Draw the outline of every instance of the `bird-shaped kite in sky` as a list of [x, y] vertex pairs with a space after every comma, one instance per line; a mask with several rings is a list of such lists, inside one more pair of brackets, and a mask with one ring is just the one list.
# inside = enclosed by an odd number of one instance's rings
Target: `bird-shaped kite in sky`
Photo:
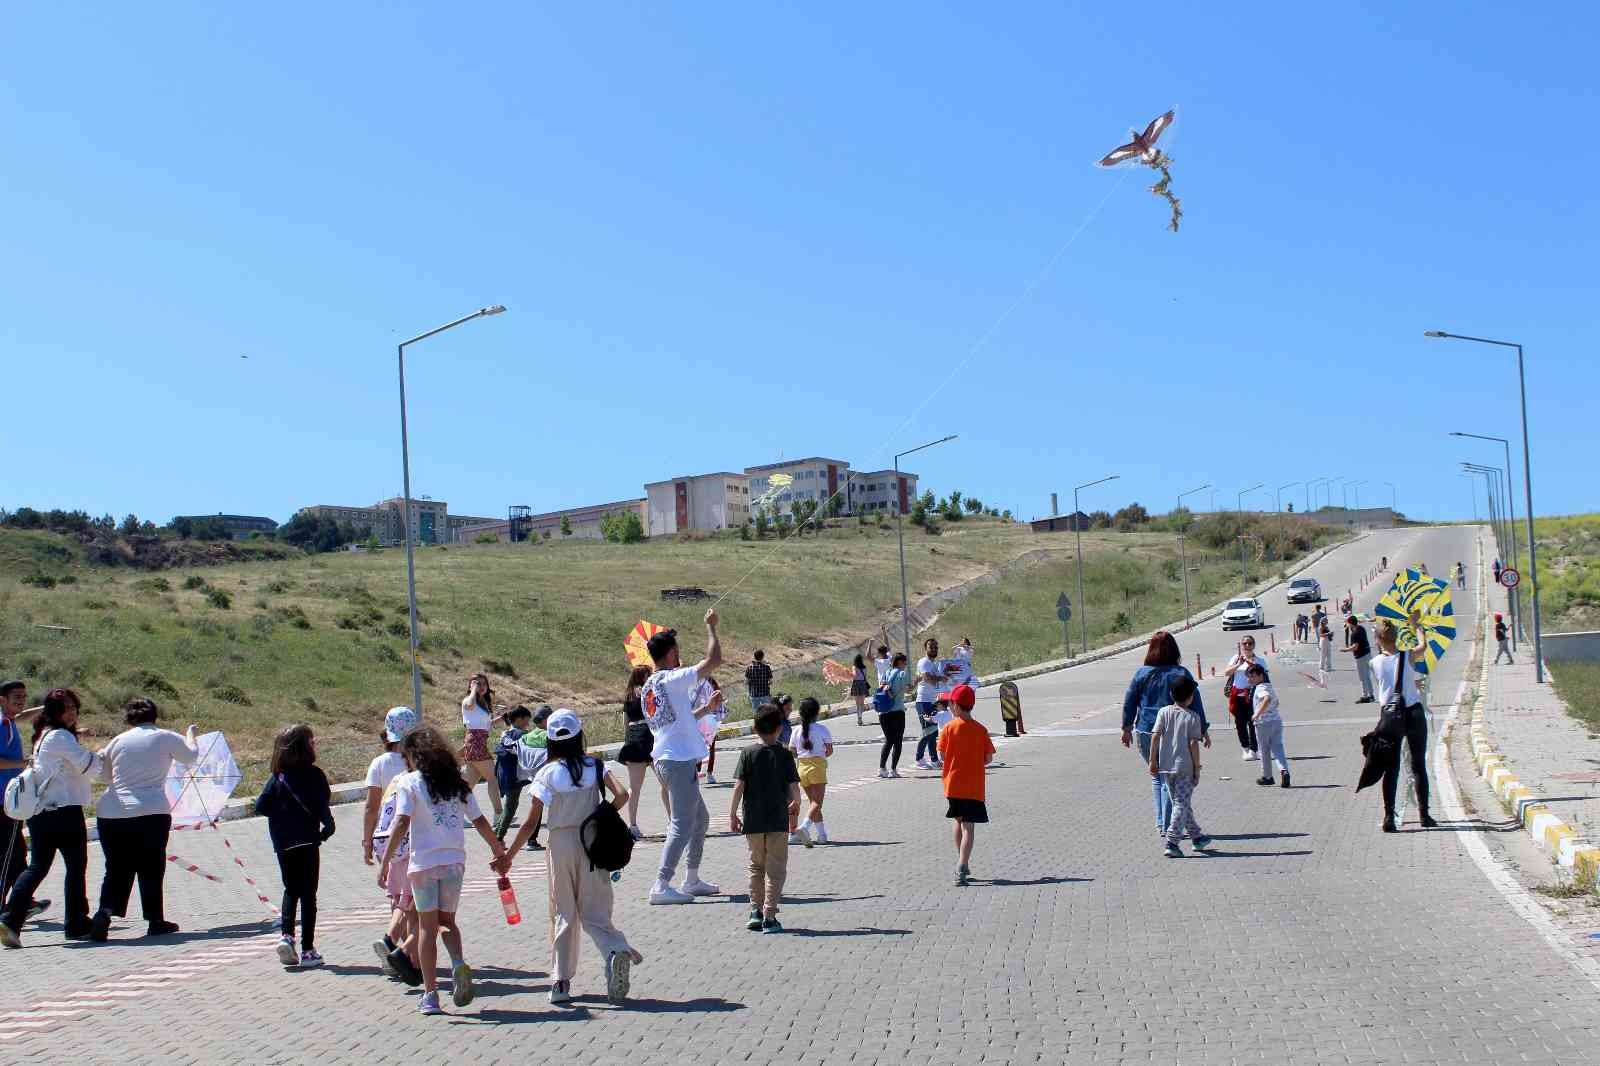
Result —
[[1134, 162], [1160, 172], [1161, 179], [1149, 188], [1150, 192], [1167, 200], [1171, 208], [1170, 230], [1177, 233], [1182, 213], [1180, 200], [1170, 192], [1171, 175], [1169, 169], [1172, 159], [1156, 146], [1158, 140], [1175, 119], [1175, 111], [1170, 110], [1149, 123], [1142, 133], [1131, 129], [1131, 141], [1116, 148], [1101, 159], [1097, 165], [1110, 168], [1129, 162]]

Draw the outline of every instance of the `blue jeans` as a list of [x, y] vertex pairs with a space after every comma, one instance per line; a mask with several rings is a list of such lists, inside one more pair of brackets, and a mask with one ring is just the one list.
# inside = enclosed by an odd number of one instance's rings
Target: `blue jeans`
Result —
[[916, 751], [915, 758], [922, 761], [925, 757], [928, 761], [938, 762], [937, 744], [938, 734], [937, 730], [929, 731], [929, 727], [934, 721], [937, 710], [934, 702], [915, 702], [916, 713], [921, 732]]
[[[1165, 833], [1171, 816], [1172, 800], [1171, 793], [1166, 784], [1168, 775], [1157, 775], [1152, 777], [1153, 803], [1158, 833]], [[1148, 771], [1152, 734], [1147, 732], [1137, 732], [1135, 736], [1143, 767]]]

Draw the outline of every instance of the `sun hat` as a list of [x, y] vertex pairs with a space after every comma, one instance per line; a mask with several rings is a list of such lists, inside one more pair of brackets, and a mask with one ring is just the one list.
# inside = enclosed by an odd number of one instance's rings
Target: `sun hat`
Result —
[[546, 724], [546, 731], [548, 739], [554, 741], [565, 740], [578, 735], [582, 730], [582, 724], [577, 714], [572, 710], [563, 708], [553, 713]]
[[417, 715], [413, 710], [407, 707], [399, 706], [391, 709], [386, 713], [384, 723], [384, 734], [386, 739], [391, 742], [399, 742], [419, 724]]

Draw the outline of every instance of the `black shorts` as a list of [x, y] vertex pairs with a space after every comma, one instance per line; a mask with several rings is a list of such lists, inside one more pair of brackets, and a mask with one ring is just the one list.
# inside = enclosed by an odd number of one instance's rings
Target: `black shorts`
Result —
[[947, 798], [948, 807], [946, 817], [952, 819], [975, 824], [988, 822], [987, 810], [984, 801], [978, 800], [955, 798]]

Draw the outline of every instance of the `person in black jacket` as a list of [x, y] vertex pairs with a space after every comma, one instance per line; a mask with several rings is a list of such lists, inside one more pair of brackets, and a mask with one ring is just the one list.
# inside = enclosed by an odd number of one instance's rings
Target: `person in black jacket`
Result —
[[[275, 950], [278, 958], [286, 967], [315, 968], [324, 964], [315, 947], [316, 896], [320, 872], [320, 845], [334, 834], [335, 826], [330, 807], [331, 791], [324, 772], [316, 765], [315, 739], [310, 725], [300, 723], [285, 728], [276, 737], [269, 777], [256, 802], [256, 814], [265, 816], [284, 883], [282, 906], [282, 937]], [[297, 904], [301, 921], [301, 950], [297, 955], [294, 940]]]

